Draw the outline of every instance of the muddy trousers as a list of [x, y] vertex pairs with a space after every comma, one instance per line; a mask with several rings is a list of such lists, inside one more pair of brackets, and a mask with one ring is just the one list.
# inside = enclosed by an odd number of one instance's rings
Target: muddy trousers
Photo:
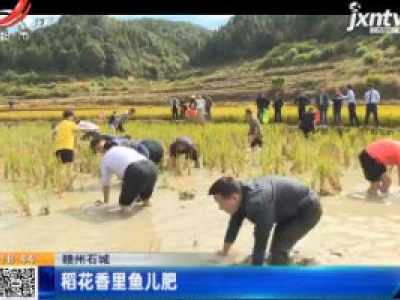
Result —
[[152, 196], [155, 185], [157, 180], [158, 174], [158, 170], [155, 164], [151, 161], [147, 160], [136, 162], [131, 164], [126, 168], [119, 200], [119, 204], [123, 206], [128, 206], [132, 204], [138, 197], [142, 200], [148, 200]]
[[318, 196], [311, 196], [313, 201], [308, 201], [302, 209], [292, 218], [282, 223], [278, 223], [275, 228], [270, 250], [270, 255], [268, 261], [269, 265], [289, 265], [290, 263], [289, 255], [291, 250], [297, 242], [307, 234], [319, 221], [322, 215], [322, 207], [317, 197]]

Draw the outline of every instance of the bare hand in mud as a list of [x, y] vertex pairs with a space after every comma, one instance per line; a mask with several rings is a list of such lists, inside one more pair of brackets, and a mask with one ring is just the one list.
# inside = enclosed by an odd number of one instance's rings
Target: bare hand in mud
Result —
[[106, 204], [104, 202], [100, 200], [97, 200], [94, 202], [95, 206], [100, 206]]
[[227, 254], [225, 254], [221, 251], [217, 251], [209, 260], [208, 258], [208, 262], [212, 264], [218, 264], [225, 263], [227, 258]]
[[218, 250], [216, 253], [216, 255], [222, 257], [226, 257], [228, 254], [222, 250]]

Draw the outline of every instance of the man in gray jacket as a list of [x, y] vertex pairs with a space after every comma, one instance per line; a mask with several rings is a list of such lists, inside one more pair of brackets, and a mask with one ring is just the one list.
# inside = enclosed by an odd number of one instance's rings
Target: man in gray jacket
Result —
[[328, 119], [327, 114], [329, 106], [329, 102], [330, 98], [327, 92], [326, 92], [324, 88], [320, 88], [316, 98], [316, 103], [315, 103], [320, 113], [321, 123], [321, 124], [326, 125], [328, 124]]
[[215, 200], [219, 205], [220, 209], [231, 215], [228, 228], [225, 236], [223, 249], [218, 254], [225, 256], [229, 251], [236, 238], [243, 221], [246, 218], [255, 225], [254, 235], [255, 239], [252, 255], [252, 265], [260, 265], [264, 263], [267, 244], [272, 226], [276, 224], [270, 248], [269, 265], [290, 265], [289, 253], [295, 244], [309, 232], [320, 220], [322, 213], [322, 208], [317, 194], [298, 180], [279, 176], [267, 176], [247, 181], [238, 181], [230, 177], [222, 177], [212, 184], [209, 190], [209, 195], [213, 195]]

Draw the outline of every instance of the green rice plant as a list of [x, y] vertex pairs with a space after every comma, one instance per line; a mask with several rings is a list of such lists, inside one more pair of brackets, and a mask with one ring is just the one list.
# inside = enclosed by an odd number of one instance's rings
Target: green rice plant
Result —
[[24, 215], [28, 216], [32, 216], [31, 212], [29, 200], [29, 195], [26, 187], [20, 184], [14, 182], [13, 187], [13, 195], [14, 199], [21, 208]]

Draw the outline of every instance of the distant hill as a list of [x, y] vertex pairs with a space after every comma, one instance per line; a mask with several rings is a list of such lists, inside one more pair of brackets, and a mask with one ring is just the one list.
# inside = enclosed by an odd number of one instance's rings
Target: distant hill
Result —
[[287, 16], [281, 15], [241, 15], [232, 17], [228, 23], [218, 31], [213, 34], [198, 54], [192, 57], [192, 64], [198, 66], [228, 63], [237, 60], [242, 60], [260, 57], [264, 55], [269, 50], [280, 43], [289, 42], [297, 42], [305, 40], [314, 39], [320, 42], [331, 42], [366, 34], [366, 30], [355, 30], [354, 33], [348, 33], [346, 29], [348, 25], [348, 16], [324, 15], [291, 15]]
[[189, 64], [189, 57], [195, 54], [204, 44], [211, 31], [185, 22], [173, 22], [149, 19], [124, 21], [105, 16], [63, 16], [55, 25], [33, 32], [28, 41], [20, 41], [13, 39], [8, 42], [0, 43], [0, 67], [3, 71], [9, 69], [20, 71], [51, 72], [67, 74], [119, 76], [123, 77], [130, 75], [152, 79], [161, 79], [180, 70]]
[[243, 15], [232, 17], [227, 24], [215, 32], [188, 23], [147, 19], [123, 21], [104, 16], [63, 16], [56, 24], [34, 32], [28, 41], [0, 42], [0, 96], [30, 99], [73, 98], [80, 99], [103, 97], [109, 102], [137, 98], [147, 101], [160, 101], [166, 97], [198, 93], [211, 93], [223, 101], [242, 101], [253, 97], [261, 90], [271, 90], [281, 87], [292, 97], [300, 90], [312, 91], [321, 84], [332, 89], [351, 83], [361, 92], [369, 81], [379, 82], [383, 97], [390, 99], [400, 98], [400, 39], [397, 34], [371, 35], [364, 30], [347, 31], [349, 16], [318, 16]]

